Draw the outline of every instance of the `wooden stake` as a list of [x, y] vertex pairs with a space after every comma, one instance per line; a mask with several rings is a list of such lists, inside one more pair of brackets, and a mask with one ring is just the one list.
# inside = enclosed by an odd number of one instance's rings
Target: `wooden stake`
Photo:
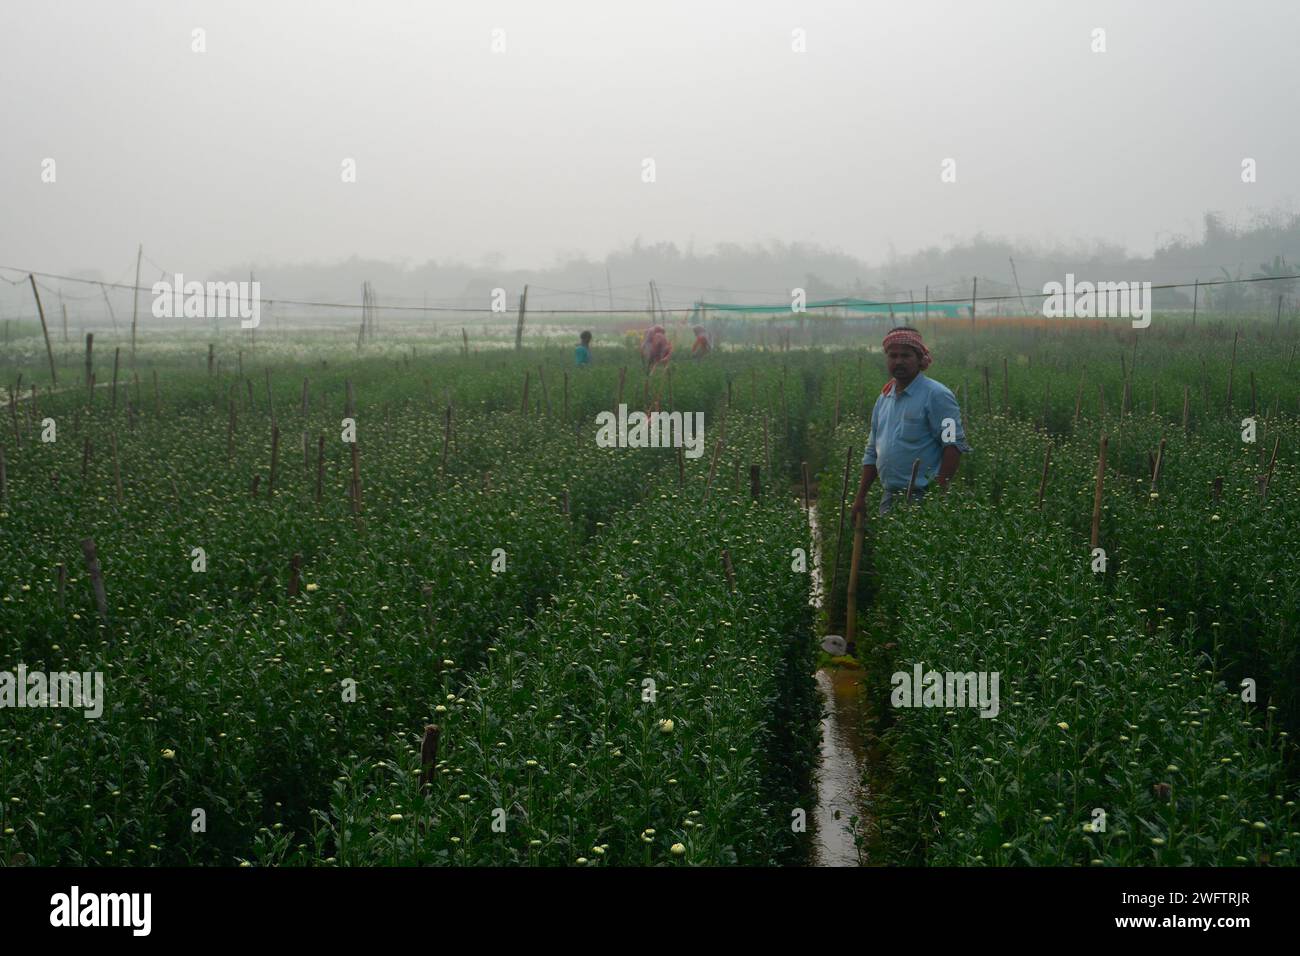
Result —
[[921, 462], [919, 458], [914, 460], [904, 500], [904, 504], [910, 504], [915, 485], [916, 480]]
[[835, 550], [831, 580], [825, 586], [826, 593], [833, 593], [838, 579], [838, 565], [840, 560], [841, 544], [844, 527], [844, 518], [846, 506], [847, 492], [851, 471], [853, 455], [853, 447], [846, 450], [846, 458], [843, 476], [841, 503], [837, 525], [837, 532], [835, 542]]
[[1166, 439], [1162, 437], [1157, 450], [1152, 471], [1151, 492], [1156, 494], [1164, 458], [1166, 446]]
[[1221, 500], [1222, 490], [1224, 480], [1222, 476], [1217, 476], [1212, 483], [1212, 499], [1216, 504]]
[[1184, 433], [1187, 434], [1189, 430], [1190, 391], [1189, 386], [1184, 385], [1183, 394], [1182, 425]]
[[270, 471], [268, 485], [268, 499], [274, 496], [275, 489], [275, 482], [277, 474], [279, 453], [280, 437], [280, 432], [273, 418], [272, 433], [272, 450]]
[[1273, 473], [1280, 441], [1280, 435], [1275, 440], [1275, 441], [1268, 467], [1261, 486], [1261, 499], [1266, 499], [1269, 486], [1271, 481], [1271, 477]]
[[1107, 436], [1103, 433], [1100, 439], [1094, 498], [1094, 506], [1091, 527], [1090, 546], [1093, 550], [1098, 547], [1099, 539], [1106, 457], [1108, 441]]
[[769, 431], [769, 416], [765, 409], [763, 422], [764, 432], [764, 457], [767, 470], [771, 473], [771, 461]]
[[119, 507], [122, 503], [123, 495], [115, 432], [110, 432], [110, 444], [114, 476], [116, 500]]
[[93, 349], [94, 333], [86, 333], [85, 344], [84, 374], [83, 383], [89, 389], [93, 373]]
[[729, 592], [735, 592], [735, 574], [730, 554], [728, 549], [724, 548], [722, 551], [722, 559]]
[[452, 410], [450, 404], [445, 411], [444, 439], [442, 449], [441, 472], [446, 473], [450, 442], [452, 421]]
[[117, 388], [120, 357], [120, 346], [115, 349], [113, 376], [111, 389], [112, 397], [111, 409], [115, 412], [117, 404]]
[[520, 298], [516, 336], [516, 349], [522, 349], [522, 340], [525, 322], [526, 302], [528, 287], [526, 283]]
[[358, 442], [351, 442], [352, 489], [352, 510], [354, 514], [359, 514], [362, 510], [360, 477], [359, 470], [359, 451]]
[[530, 379], [530, 374], [526, 369], [520, 411], [521, 415], [527, 415], [528, 407], [528, 399]]
[[291, 576], [288, 588], [288, 595], [290, 598], [298, 596], [300, 584], [301, 553], [296, 553], [292, 555], [290, 563], [290, 572]]
[[1226, 406], [1230, 410], [1232, 406], [1235, 368], [1235, 360], [1239, 330], [1234, 332], [1234, 336], [1230, 367]]
[[105, 587], [100, 564], [97, 556], [96, 545], [92, 538], [87, 537], [81, 540], [81, 546], [85, 563], [87, 568], [98, 613], [102, 621], [107, 622], [108, 608]]
[[1041, 512], [1049, 470], [1052, 448], [1052, 443], [1050, 440], [1047, 444], [1038, 493], [1037, 502], [1037, 508]]
[[840, 371], [837, 365], [836, 372], [834, 398], [834, 409], [832, 429], [832, 433], [838, 428], [840, 413]]
[[865, 509], [858, 514], [854, 522], [854, 530], [846, 597], [846, 643], [850, 653], [854, 653], [857, 624], [857, 587], [864, 537]]
[[131, 344], [132, 356], [133, 362], [136, 352], [136, 337], [138, 314], [138, 296], [140, 285], [139, 278], [142, 254], [142, 242], [138, 247], [137, 262], [135, 274], [135, 282], [133, 288], [133, 311], [131, 337]]
[[21, 446], [21, 435], [16, 402], [16, 391], [14, 387], [10, 385], [9, 390], [9, 407], [14, 434], [15, 448], [20, 450]]
[[421, 747], [421, 771], [419, 779], [420, 788], [422, 793], [428, 792], [434, 781], [437, 770], [437, 760], [440, 732], [439, 725], [430, 724], [425, 727], [424, 736]]
[[318, 448], [315, 493], [315, 503], [319, 504], [322, 497], [323, 483], [324, 453], [325, 439], [323, 435], [318, 435]]
[[715, 444], [715, 450], [713, 455], [709, 474], [706, 483], [703, 500], [707, 502], [712, 484], [714, 479], [723, 444], [720, 438]]

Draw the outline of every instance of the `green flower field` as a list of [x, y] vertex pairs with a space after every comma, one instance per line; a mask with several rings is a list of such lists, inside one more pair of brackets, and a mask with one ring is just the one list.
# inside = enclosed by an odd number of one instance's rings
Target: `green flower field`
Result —
[[[645, 376], [635, 350], [611, 344], [578, 370], [567, 346], [457, 352], [320, 346], [304, 340], [189, 342], [122, 354], [115, 386], [111, 350], [97, 344], [89, 389], [80, 353], [65, 345], [56, 390], [33, 338], [0, 354], [8, 396], [0, 433], [0, 671], [103, 673], [102, 714], [12, 703], [0, 708], [0, 866], [809, 865], [818, 782], [821, 635], [843, 632], [852, 538], [844, 497], [852, 498], [875, 398], [887, 375], [875, 331], [839, 348], [734, 347]], [[1149, 331], [1099, 321], [1094, 331], [923, 322], [935, 362], [928, 374], [957, 392], [970, 446], [950, 490], [879, 517], [872, 488], [859, 581], [856, 659], [868, 688], [864, 730], [874, 742], [858, 839], [865, 863], [925, 866], [1291, 866], [1300, 850], [1295, 737], [1300, 733], [1300, 392], [1293, 329], [1264, 322], [1196, 327], [1158, 316]], [[620, 406], [704, 413], [702, 452], [598, 446], [596, 417]], [[915, 668], [998, 674], [1000, 708], [896, 706], [890, 678]], [[805, 464], [817, 532], [803, 509]], [[810, 602], [820, 571], [826, 601]]]

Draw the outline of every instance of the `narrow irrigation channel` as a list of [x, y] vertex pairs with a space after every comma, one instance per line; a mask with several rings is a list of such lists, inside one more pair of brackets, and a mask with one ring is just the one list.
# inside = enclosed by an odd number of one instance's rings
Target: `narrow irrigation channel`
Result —
[[[865, 782], [869, 752], [864, 732], [867, 718], [863, 670], [857, 668], [828, 666], [819, 669], [816, 676], [823, 710], [817, 789], [817, 804], [813, 819], [813, 843], [811, 864], [815, 866], [860, 866], [868, 862], [859, 846], [859, 835], [867, 833], [871, 798]], [[820, 610], [825, 597], [818, 529], [816, 503], [811, 501], [808, 514], [813, 545], [813, 590], [811, 602]]]

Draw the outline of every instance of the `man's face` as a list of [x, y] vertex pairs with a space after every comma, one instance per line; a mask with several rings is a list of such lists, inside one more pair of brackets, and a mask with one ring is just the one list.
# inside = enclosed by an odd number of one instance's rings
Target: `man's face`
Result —
[[902, 385], [906, 385], [918, 375], [920, 370], [920, 357], [916, 350], [908, 346], [896, 344], [888, 348], [885, 354], [891, 375]]

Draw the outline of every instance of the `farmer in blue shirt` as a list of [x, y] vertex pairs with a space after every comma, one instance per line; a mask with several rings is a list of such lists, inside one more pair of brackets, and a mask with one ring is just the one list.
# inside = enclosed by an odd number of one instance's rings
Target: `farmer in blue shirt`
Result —
[[590, 344], [592, 339], [592, 333], [589, 331], [583, 331], [580, 335], [580, 343], [575, 349], [575, 363], [579, 366], [586, 366], [591, 364]]
[[965, 440], [960, 410], [952, 391], [924, 374], [932, 359], [918, 331], [909, 327], [897, 327], [886, 334], [883, 345], [891, 376], [874, 405], [860, 483], [852, 508], [853, 523], [864, 510], [868, 489], [878, 476], [884, 489], [879, 511], [883, 515], [891, 509], [895, 500], [906, 496], [914, 462], [920, 461], [910, 500], [919, 500], [933, 480], [945, 491], [957, 469], [961, 454], [972, 450]]

